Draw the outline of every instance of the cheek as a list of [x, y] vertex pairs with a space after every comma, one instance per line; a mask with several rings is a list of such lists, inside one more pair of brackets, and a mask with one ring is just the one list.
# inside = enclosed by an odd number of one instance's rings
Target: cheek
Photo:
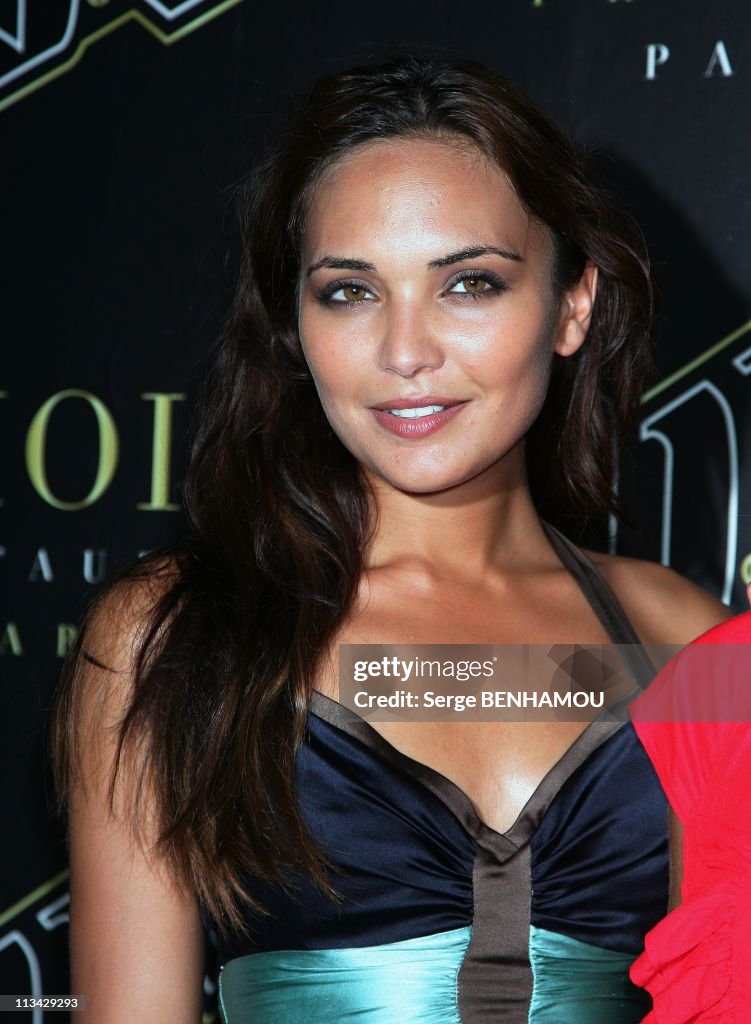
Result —
[[477, 369], [487, 393], [491, 393], [496, 427], [505, 443], [515, 442], [524, 436], [538, 417], [546, 398], [552, 366], [552, 338], [548, 324], [540, 325], [538, 320], [538, 331], [530, 336], [529, 323], [519, 331], [510, 332], [498, 340], [493, 356], [486, 361], [484, 366], [478, 362]]
[[307, 315], [303, 312], [298, 318], [298, 330], [302, 351], [320, 396], [331, 390], [332, 373], [335, 377], [336, 364], [331, 354], [331, 344], [327, 343], [325, 333], [318, 329], [315, 320], [315, 315]]
[[341, 439], [347, 431], [348, 414], [346, 408], [356, 391], [356, 386], [346, 363], [331, 345], [310, 340], [306, 343], [301, 335], [303, 351], [324, 413], [332, 428]]
[[306, 356], [311, 373], [319, 398], [328, 418], [332, 419], [332, 413], [336, 405], [337, 396], [341, 389], [340, 384], [335, 374], [333, 374], [327, 360], [310, 356]]
[[546, 330], [535, 349], [530, 362], [530, 376], [536, 385], [538, 393], [542, 400], [547, 391], [551, 373], [553, 354], [553, 339], [550, 333]]
[[473, 373], [488, 384], [493, 380], [502, 388], [508, 400], [523, 402], [527, 400], [539, 401], [546, 391], [551, 367], [554, 341], [549, 321], [539, 315], [527, 314], [506, 322], [488, 337], [483, 350], [469, 354], [469, 360], [473, 365]]
[[531, 350], [525, 363], [523, 373], [526, 387], [520, 389], [526, 396], [526, 403], [530, 418], [530, 423], [537, 417], [544, 402], [550, 380], [553, 352], [552, 348], [553, 340], [546, 326]]
[[363, 376], [365, 370], [364, 345], [354, 332], [344, 324], [338, 324], [335, 316], [320, 317], [315, 310], [306, 310], [304, 306], [298, 321], [299, 336], [303, 353], [323, 403], [355, 401], [362, 390]]

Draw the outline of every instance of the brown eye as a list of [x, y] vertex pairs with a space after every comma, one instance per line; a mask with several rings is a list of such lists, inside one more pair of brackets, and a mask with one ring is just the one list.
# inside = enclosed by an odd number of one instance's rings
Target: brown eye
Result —
[[346, 283], [335, 282], [322, 290], [318, 295], [318, 299], [325, 305], [351, 305], [358, 304], [368, 301], [371, 293], [366, 286], [353, 282]]
[[479, 294], [491, 287], [486, 279], [478, 277], [468, 277], [463, 279], [457, 283], [462, 285], [465, 292], [472, 294]]
[[466, 295], [473, 298], [486, 297], [491, 297], [505, 291], [507, 287], [503, 279], [489, 271], [481, 271], [465, 271], [449, 288], [449, 293], [456, 295]]

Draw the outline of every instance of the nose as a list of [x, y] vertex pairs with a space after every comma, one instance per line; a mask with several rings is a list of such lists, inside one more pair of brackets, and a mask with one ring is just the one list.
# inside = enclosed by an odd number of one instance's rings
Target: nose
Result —
[[416, 302], [392, 303], [388, 315], [384, 320], [384, 328], [378, 350], [378, 368], [409, 378], [426, 369], [436, 369], [443, 365], [445, 357], [444, 348], [429, 318]]

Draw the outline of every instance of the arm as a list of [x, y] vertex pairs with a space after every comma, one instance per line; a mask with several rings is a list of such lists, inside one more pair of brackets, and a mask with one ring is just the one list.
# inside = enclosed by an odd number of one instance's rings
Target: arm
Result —
[[81, 1019], [88, 1024], [128, 1024], [140, 1020], [168, 1021], [172, 1024], [197, 1024], [201, 1020], [204, 943], [197, 902], [190, 890], [174, 881], [164, 862], [151, 849], [157, 834], [153, 804], [146, 793], [141, 839], [135, 838], [127, 808], [140, 772], [138, 765], [124, 761], [115, 794], [115, 816], [110, 812], [108, 786], [114, 758], [116, 726], [130, 696], [133, 640], [137, 632], [133, 609], [139, 603], [131, 588], [126, 601], [109, 596], [86, 632], [86, 647], [102, 664], [116, 667], [111, 671], [84, 661], [79, 667], [81, 688], [74, 725], [77, 745], [76, 768], [69, 790], [69, 845], [71, 876], [71, 990], [85, 997], [87, 1008]]

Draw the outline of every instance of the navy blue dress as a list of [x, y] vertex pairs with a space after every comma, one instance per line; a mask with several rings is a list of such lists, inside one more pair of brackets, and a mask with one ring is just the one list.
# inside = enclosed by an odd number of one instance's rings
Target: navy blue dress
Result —
[[[306, 877], [295, 877], [292, 889], [254, 880], [251, 890], [271, 914], [249, 916], [247, 937], [223, 944], [207, 916], [203, 916], [220, 964], [220, 1008], [226, 1024], [496, 1024], [637, 1024], [649, 1009], [648, 998], [628, 981], [628, 967], [643, 948], [643, 937], [667, 911], [667, 805], [656, 775], [626, 715], [606, 711], [586, 728], [540, 784], [512, 827], [502, 834], [481, 822], [468, 796], [443, 775], [401, 753], [353, 711], [315, 691], [296, 771], [302, 811], [310, 830], [336, 867], [331, 880], [343, 899], [332, 903]], [[646, 686], [654, 672], [621, 607], [590, 560], [551, 527], [545, 527], [563, 562], [574, 575], [614, 643], [627, 644], [631, 672], [639, 685]]]

